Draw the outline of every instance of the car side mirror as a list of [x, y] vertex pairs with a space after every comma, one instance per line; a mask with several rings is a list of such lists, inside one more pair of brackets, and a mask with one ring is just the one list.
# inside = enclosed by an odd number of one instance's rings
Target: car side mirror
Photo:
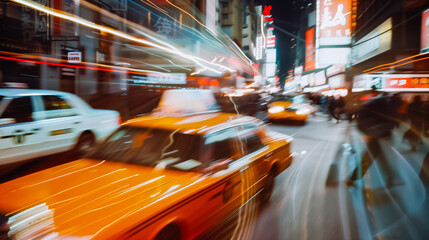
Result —
[[16, 123], [16, 119], [12, 118], [0, 118], [0, 125], [5, 125], [12, 124]]

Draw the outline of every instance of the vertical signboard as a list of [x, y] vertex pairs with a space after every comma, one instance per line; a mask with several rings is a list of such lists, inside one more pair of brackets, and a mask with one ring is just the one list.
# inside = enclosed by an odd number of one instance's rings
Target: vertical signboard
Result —
[[424, 11], [422, 15], [422, 21], [421, 38], [421, 53], [424, 53], [429, 52], [429, 8], [428, 10]]
[[351, 5], [351, 0], [319, 0], [320, 7], [319, 22], [319, 31], [320, 45], [345, 45], [350, 44], [351, 40], [351, 22], [352, 18]]
[[314, 70], [316, 61], [315, 58], [315, 53], [314, 34], [314, 28], [312, 28], [306, 31], [306, 41], [305, 60], [305, 68], [304, 66], [305, 71], [307, 71]]
[[275, 36], [268, 36], [267, 39], [267, 48], [274, 48], [275, 46], [275, 42], [276, 44], [275, 40]]

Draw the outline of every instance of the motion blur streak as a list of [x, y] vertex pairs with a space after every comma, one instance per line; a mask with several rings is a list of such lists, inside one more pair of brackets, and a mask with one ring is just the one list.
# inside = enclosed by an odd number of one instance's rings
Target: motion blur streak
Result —
[[[60, 178], [65, 177], [69, 175], [70, 175], [92, 168], [102, 165], [105, 161], [104, 160], [99, 163], [95, 164], [92, 166], [84, 168], [68, 173], [62, 175], [57, 177], [51, 178], [48, 180], [47, 180], [33, 184], [27, 185], [24, 187], [19, 188], [19, 189], [23, 189], [33, 187], [37, 185], [45, 183], [51, 181], [53, 181]], [[78, 165], [77, 163], [76, 165]]]
[[[177, 50], [164, 47], [149, 41], [144, 40], [116, 30], [102, 26], [68, 13], [57, 11], [59, 10], [49, 8], [31, 1], [23, 0], [11, 0], [13, 1], [45, 13], [77, 23], [90, 28], [109, 33], [116, 36], [153, 47], [166, 51], [166, 52], [174, 54], [192, 61], [198, 65], [219, 74], [223, 72], [219, 71], [221, 70], [226, 70], [234, 73], [234, 70], [225, 66], [219, 64], [211, 63], [203, 59], [187, 54], [181, 52]], [[220, 70], [209, 67], [210, 65], [218, 67]], [[206, 64], [202, 64], [202, 62]]]
[[426, 58], [417, 59], [410, 61], [400, 64], [394, 65], [387, 67], [382, 68], [369, 72], [372, 73], [379, 71], [384, 70], [385, 70], [389, 69], [394, 68], [405, 65], [415, 62], [421, 61], [424, 60], [429, 59], [429, 57], [424, 57]]
[[[314, 200], [317, 198], [313, 198], [310, 194], [308, 194], [305, 200], [304, 207], [304, 213], [302, 213], [303, 217], [301, 225], [300, 223], [301, 229], [302, 239], [308, 239], [308, 235], [307, 234], [309, 231], [308, 227], [310, 226], [307, 224], [309, 221], [310, 209], [312, 200]], [[331, 134], [331, 138], [322, 145], [322, 149], [321, 153], [317, 155], [318, 161], [316, 166], [312, 166], [316, 169], [320, 169], [323, 162], [322, 160], [327, 158], [327, 154], [328, 152], [327, 150], [329, 145], [334, 144], [335, 140], [337, 140], [333, 138], [340, 136], [332, 135]], [[310, 182], [308, 189], [308, 192], [311, 193], [313, 192], [315, 187], [318, 189], [323, 189], [325, 188], [320, 188], [315, 185], [319, 182], [316, 181], [317, 174], [313, 174], [311, 177]]]
[[[64, 201], [58, 201], [54, 203], [53, 203], [50, 205], [54, 207], [57, 205], [62, 203], [80, 198], [91, 195], [93, 193], [103, 189], [120, 182], [139, 176], [139, 174], [137, 174], [115, 181], [108, 183], [110, 184], [104, 185], [105, 186], [93, 190], [84, 194], [79, 195], [79, 196], [63, 200]], [[90, 201], [87, 201], [85, 204], [78, 206], [81, 207], [91, 203], [103, 198], [106, 196], [113, 194], [115, 192], [120, 192], [121, 190], [122, 189], [127, 187], [128, 186], [123, 186], [121, 187], [114, 190], [115, 191], [108, 192], [104, 194], [99, 197], [95, 198]], [[72, 209], [71, 209], [68, 211], [63, 214], [76, 210], [79, 207], [77, 207]]]
[[[144, 210], [149, 207], [155, 204], [156, 204], [166, 198], [179, 192], [191, 187], [196, 184], [206, 179], [206, 177], [202, 177], [200, 178], [188, 185], [171, 192], [170, 194], [163, 195], [163, 196], [157, 199], [157, 200], [145, 205], [137, 210], [133, 211], [134, 212], [129, 212], [125, 214], [119, 218], [113, 221], [109, 224], [100, 229], [99, 231], [94, 234], [94, 236], [98, 235], [99, 234], [105, 229], [109, 227], [119, 221], [129, 216]], [[129, 208], [133, 208], [134, 206], [135, 205], [141, 205], [138, 201], [136, 204], [130, 206]], [[107, 219], [110, 216], [106, 216]], [[134, 233], [129, 233], [132, 234]]]
[[369, 72], [376, 69], [386, 66], [390, 66], [395, 64], [398, 63], [402, 62], [406, 60], [421, 56], [428, 54], [429, 54], [429, 52], [425, 53], [422, 53], [411, 56], [397, 61], [385, 64], [379, 65], [375, 67], [365, 70], [364, 72]]
[[[123, 198], [112, 203], [98, 208], [91, 209], [90, 211], [82, 212], [81, 213], [74, 216], [74, 217], [70, 218], [63, 222], [64, 223], [70, 222], [82, 216], [92, 212], [99, 211], [114, 205], [120, 204], [130, 199], [135, 198], [139, 195], [142, 195], [149, 191], [150, 191], [160, 186], [156, 186], [148, 189], [144, 189], [143, 191], [138, 191], [134, 194], [126, 198]], [[112, 198], [117, 198], [124, 194], [145, 186], [158, 180], [164, 177], [165, 176], [162, 176], [155, 178], [137, 185], [127, 189], [123, 190], [118, 194], [111, 197]], [[105, 217], [98, 220], [99, 221], [100, 221], [108, 217], [109, 216], [105, 216]], [[139, 203], [141, 202], [136, 202]], [[114, 214], [113, 212], [112, 215]]]

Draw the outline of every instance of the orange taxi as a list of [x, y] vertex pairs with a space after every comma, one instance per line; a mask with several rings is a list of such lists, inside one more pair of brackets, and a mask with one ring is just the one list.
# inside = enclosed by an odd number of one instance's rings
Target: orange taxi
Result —
[[8, 218], [9, 236], [15, 239], [142, 239], [192, 239], [202, 235], [220, 223], [254, 196], [259, 196], [263, 202], [269, 200], [274, 184], [274, 178], [288, 167], [293, 160], [290, 151], [291, 137], [270, 131], [261, 121], [254, 118], [218, 112], [213, 109], [201, 114], [171, 114], [167, 112], [157, 112], [126, 122], [86, 158], [61, 165], [25, 176], [0, 185], [0, 212]]
[[314, 110], [311, 105], [307, 103], [304, 95], [284, 95], [280, 94], [275, 96], [272, 103], [268, 104], [268, 120], [289, 120], [305, 122], [310, 114], [313, 113]]

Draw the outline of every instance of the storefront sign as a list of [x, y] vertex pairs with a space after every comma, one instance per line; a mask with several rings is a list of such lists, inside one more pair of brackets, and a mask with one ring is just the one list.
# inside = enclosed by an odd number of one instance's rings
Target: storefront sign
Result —
[[133, 75], [128, 81], [134, 84], [144, 84], [142, 85], [151, 84], [185, 84], [187, 83], [186, 74], [184, 73], [153, 73], [155, 74], [145, 75]]
[[345, 69], [344, 65], [334, 65], [332, 66], [328, 68], [327, 67], [326, 73], [327, 77], [328, 77], [341, 73], [345, 71]]
[[306, 31], [306, 41], [305, 60], [305, 71], [310, 71], [315, 69], [316, 62], [315, 55], [314, 33], [314, 28], [312, 28]]
[[429, 9], [425, 11], [424, 11], [422, 15], [422, 20], [421, 37], [421, 53], [429, 52]]
[[82, 60], [81, 52], [68, 52], [68, 63], [80, 63]]
[[338, 75], [331, 77], [328, 79], [329, 85], [331, 89], [343, 87], [345, 86], [345, 75], [343, 74], [339, 74], [341, 75]]
[[351, 6], [351, 0], [319, 0], [319, 27], [318, 25], [319, 31], [320, 45], [339, 45], [350, 44], [351, 40], [351, 21], [352, 17]]
[[326, 84], [326, 80], [325, 71], [320, 71], [316, 73], [315, 74], [315, 81], [314, 79], [315, 86], [319, 86], [325, 84]]
[[406, 78], [387, 78], [386, 81], [386, 88], [429, 88], [429, 77], [415, 77], [413, 78], [410, 77]]

